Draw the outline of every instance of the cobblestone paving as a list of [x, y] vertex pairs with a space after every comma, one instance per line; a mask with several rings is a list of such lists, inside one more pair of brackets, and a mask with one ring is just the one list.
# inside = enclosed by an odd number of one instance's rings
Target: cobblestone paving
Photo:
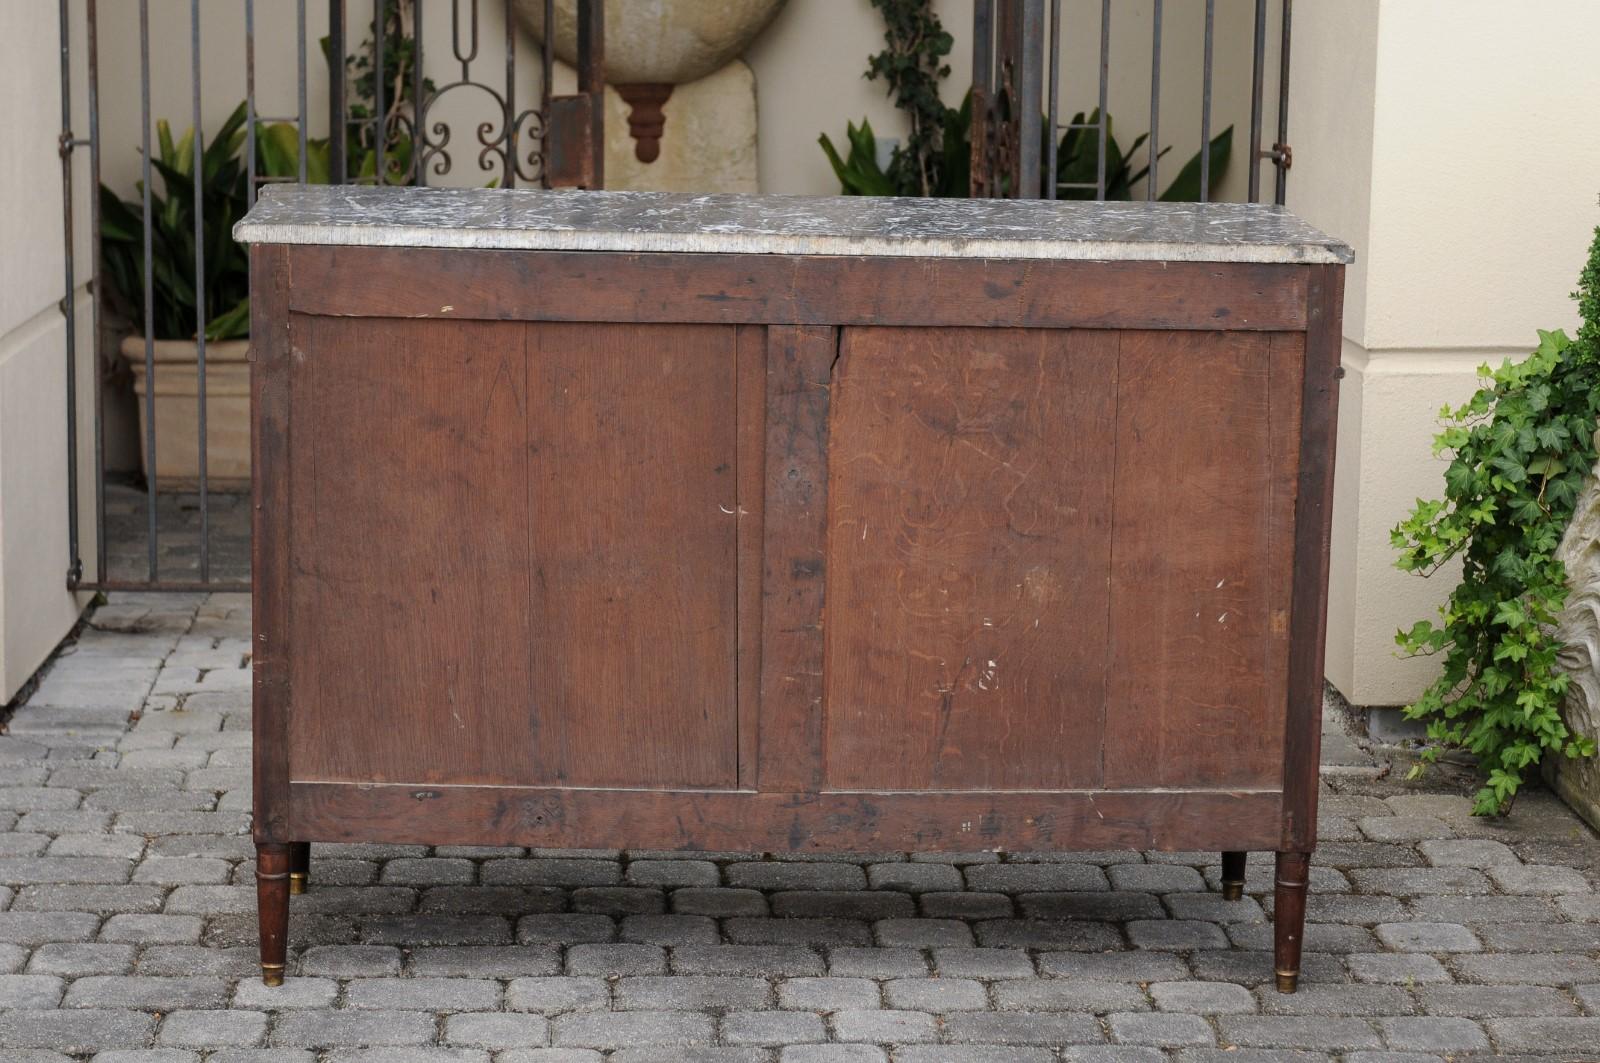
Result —
[[[148, 578], [148, 499], [144, 490], [117, 480], [106, 485], [105, 504], [108, 579], [145, 582]], [[250, 573], [250, 510], [248, 494], [211, 491], [207, 496], [210, 578], [216, 583], [247, 583]], [[157, 565], [161, 580], [198, 580], [201, 513], [197, 492], [167, 492], [157, 495]], [[86, 567], [93, 569], [93, 557], [85, 559]]]
[[1253, 857], [1247, 900], [1222, 902], [1214, 853], [965, 854], [930, 860], [886, 852], [832, 860], [765, 860], [732, 853], [565, 852], [396, 846], [315, 846], [311, 892], [293, 899], [288, 983], [268, 990], [256, 979], [249, 803], [248, 599], [116, 596], [58, 659], [0, 739], [0, 1059], [10, 1063], [313, 1063], [654, 1063], [989, 1063], [1324, 1060], [1370, 1063], [1505, 1056], [1556, 1061], [1600, 1057], [1600, 842], [1548, 794], [1527, 794], [1507, 823], [1473, 821], [1459, 795], [1393, 783], [1347, 742], [1326, 771], [1303, 989], [1292, 997], [1271, 990], [1269, 858]]

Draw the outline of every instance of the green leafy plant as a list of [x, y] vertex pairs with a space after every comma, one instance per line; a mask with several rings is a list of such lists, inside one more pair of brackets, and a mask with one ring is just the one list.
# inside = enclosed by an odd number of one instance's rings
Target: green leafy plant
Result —
[[1438, 623], [1424, 620], [1395, 636], [1407, 654], [1443, 655], [1443, 672], [1404, 713], [1426, 721], [1429, 740], [1414, 776], [1450, 746], [1474, 753], [1485, 783], [1475, 796], [1474, 813], [1487, 815], [1507, 812], [1529, 771], [1547, 756], [1593, 757], [1595, 743], [1569, 731], [1559, 713], [1569, 678], [1557, 668], [1558, 643], [1552, 629], [1569, 596], [1565, 567], [1555, 555], [1582, 486], [1597, 459], [1594, 438], [1600, 407], [1600, 232], [1598, 228], [1576, 295], [1583, 324], [1575, 341], [1560, 332], [1540, 332], [1540, 345], [1527, 360], [1479, 369], [1482, 385], [1466, 404], [1441, 410], [1444, 429], [1435, 438], [1435, 454], [1450, 453], [1443, 499], [1421, 500], [1391, 534], [1400, 569], [1430, 575], [1453, 558], [1462, 561], [1462, 579], [1440, 610]]
[[[1058, 147], [1057, 182], [1057, 199], [1091, 200], [1096, 198], [1095, 185], [1098, 171], [1098, 131], [1080, 126], [1098, 124], [1099, 108], [1085, 116], [1082, 112], [1075, 113]], [[1149, 133], [1139, 134], [1125, 151], [1118, 145], [1114, 133], [1114, 120], [1108, 116], [1106, 151], [1106, 201], [1132, 200], [1134, 185], [1148, 178], [1150, 167], [1148, 160], [1137, 170], [1133, 169], [1136, 154], [1148, 139]], [[1200, 176], [1203, 163], [1202, 153], [1196, 151], [1158, 198], [1166, 202], [1193, 202], [1200, 200]], [[1231, 157], [1233, 126], [1229, 126], [1212, 138], [1209, 165], [1209, 188], [1215, 189], [1225, 174]], [[1155, 156], [1163, 159], [1171, 149], [1165, 146]]]
[[[967, 94], [959, 108], [946, 107], [940, 98], [939, 83], [951, 70], [944, 61], [954, 43], [927, 0], [871, 0], [884, 19], [886, 49], [869, 57], [867, 79], [884, 79], [896, 106], [906, 114], [909, 131], [904, 141], [893, 149], [886, 167], [879, 163], [875, 136], [869, 121], [847, 124], [844, 156], [825, 133], [818, 140], [846, 195], [966, 197], [970, 194], [971, 140], [971, 93]], [[1098, 183], [1098, 132], [1074, 127], [1099, 121], [1098, 108], [1086, 119], [1082, 111], [1074, 116], [1058, 147], [1056, 175], [1057, 199], [1095, 199], [1095, 189], [1076, 186]], [[1133, 156], [1149, 135], [1138, 136], [1125, 152], [1117, 144], [1108, 118], [1106, 157], [1106, 200], [1130, 200], [1133, 186], [1148, 176], [1149, 165], [1133, 171]], [[1165, 201], [1198, 201], [1202, 158], [1197, 151], [1159, 198]], [[1225, 174], [1231, 153], [1232, 125], [1211, 140], [1209, 184], [1214, 189]], [[1048, 172], [1041, 175], [1045, 183], [1052, 179]]]
[[[373, 61], [377, 27], [376, 17], [369, 25], [369, 38], [345, 59], [349, 95], [345, 149], [346, 171], [350, 181], [376, 181], [379, 143], [384, 147], [384, 184], [403, 185], [414, 183], [413, 163], [417, 106], [415, 95], [415, 73], [418, 57], [415, 39], [415, 5], [409, 0], [384, 0], [381, 14], [384, 21], [383, 90], [385, 103], [383, 129], [377, 129], [377, 66]], [[430, 98], [437, 88], [431, 79], [423, 78], [423, 99]], [[325, 165], [328, 158], [328, 141], [320, 140], [314, 144]], [[320, 39], [324, 57], [329, 59], [330, 37]], [[308, 141], [308, 160], [315, 158]]]
[[[162, 187], [150, 190], [152, 319], [147, 323], [144, 316], [143, 181], [134, 200], [124, 201], [105, 185], [100, 187], [102, 262], [108, 293], [138, 331], [148, 326], [155, 339], [194, 339], [202, 313], [197, 301], [195, 222], [195, 136], [192, 128], [175, 142], [168, 122], [157, 122], [157, 152], [149, 162]], [[208, 340], [236, 339], [248, 334], [248, 259], [231, 237], [231, 228], [247, 207], [246, 170], [239, 156], [244, 137], [245, 106], [239, 104], [199, 155], [201, 220], [205, 262], [203, 319]]]
[[[910, 190], [896, 177], [893, 165], [886, 171], [878, 162], [875, 136], [869, 121], [847, 124], [847, 154], [842, 157], [826, 133], [818, 139], [846, 195], [926, 195], [949, 198], [965, 198], [970, 192], [970, 153], [971, 93], [967, 94], [960, 109], [946, 108], [937, 183], [926, 192]], [[1057, 199], [1088, 200], [1097, 198], [1092, 186], [1097, 179], [1098, 135], [1096, 131], [1070, 127], [1060, 142], [1057, 155]], [[1114, 136], [1114, 119], [1108, 122], [1106, 157], [1106, 201], [1132, 200], [1134, 185], [1148, 177], [1149, 163], [1134, 170], [1134, 155], [1149, 137], [1141, 133], [1124, 152]], [[1197, 151], [1158, 198], [1165, 202], [1199, 200], [1202, 154]], [[1210, 187], [1215, 188], [1225, 175], [1231, 156], [1233, 126], [1229, 126], [1211, 140]], [[1086, 117], [1081, 111], [1073, 116], [1071, 126], [1097, 123], [1099, 113], [1097, 109]], [[1157, 157], [1164, 157], [1171, 149], [1163, 147]]]
[[945, 61], [954, 43], [927, 0], [870, 0], [884, 18], [886, 49], [870, 57], [866, 78], [885, 80], [896, 106], [907, 114], [909, 130], [904, 142], [893, 151], [887, 175], [901, 194], [931, 196], [952, 179], [945, 173], [949, 160], [944, 148], [949, 122], [948, 110], [940, 98], [939, 81], [951, 71]]

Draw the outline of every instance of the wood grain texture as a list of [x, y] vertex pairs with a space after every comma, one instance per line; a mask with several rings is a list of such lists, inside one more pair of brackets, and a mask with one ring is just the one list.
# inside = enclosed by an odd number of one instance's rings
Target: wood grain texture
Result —
[[1297, 330], [1305, 328], [1307, 269], [1296, 265], [1166, 262], [1017, 261], [764, 255], [628, 254], [302, 246], [292, 248], [298, 282], [292, 294], [294, 311], [330, 315], [510, 320], [840, 325]]
[[1107, 575], [1110, 563], [1113, 448], [1116, 433], [1117, 333], [1099, 331], [851, 328], [845, 332], [831, 415], [826, 694], [827, 784], [836, 789], [1066, 789], [1098, 786], [1106, 693]]
[[1270, 565], [1274, 443], [1293, 449], [1294, 437], [1274, 439], [1271, 411], [1269, 336], [1244, 333], [1129, 332], [1121, 336], [1110, 599], [1110, 670], [1104, 767], [1107, 787], [1182, 786], [1276, 786], [1281, 778], [1284, 725], [1283, 689], [1269, 689], [1268, 655], [1283, 651], [1282, 637], [1272, 635], [1274, 612], [1287, 609], [1287, 600], [1276, 601]]
[[346, 319], [296, 318], [296, 360], [290, 371], [294, 419], [293, 600], [296, 697], [289, 737], [296, 780], [525, 782], [538, 735], [528, 708], [530, 623], [528, 549], [515, 533], [528, 521], [525, 435], [528, 406], [524, 326], [513, 323], [409, 322], [403, 326]]
[[766, 482], [767, 329], [759, 326], [739, 326], [737, 332], [737, 451], [736, 460], [738, 508], [737, 692], [738, 762], [739, 788], [755, 789], [758, 777], [763, 608], [762, 601], [763, 544]]
[[290, 560], [289, 516], [291, 509], [289, 386], [290, 370], [289, 256], [286, 247], [256, 246], [250, 250], [252, 343], [250, 350], [252, 470], [252, 567], [255, 592], [252, 599], [253, 834], [259, 843], [285, 843], [290, 840], [288, 813], [289, 758], [288, 741], [292, 662], [289, 606], [293, 576]]
[[1023, 852], [1078, 848], [1176, 850], [1269, 847], [1277, 834], [1281, 796], [1278, 792], [1144, 791], [875, 793], [805, 793], [466, 787], [345, 786], [295, 782], [291, 797], [294, 819], [314, 841], [399, 842], [427, 838], [431, 843], [788, 852], [813, 851], [963, 851], [990, 849]]
[[820, 787], [823, 773], [822, 716], [824, 657], [823, 621], [828, 477], [828, 416], [833, 365], [837, 354], [837, 331], [831, 328], [778, 326], [767, 329], [765, 484], [762, 583], [762, 638], [757, 787], [769, 791], [804, 791]]
[[1332, 515], [1342, 333], [1341, 325], [1344, 273], [1341, 267], [1318, 267], [1312, 271], [1308, 295], [1308, 328], [1305, 338], [1299, 449], [1298, 491], [1294, 522], [1294, 561], [1290, 641], [1287, 668], [1289, 722], [1283, 750], [1286, 798], [1281, 849], [1308, 852], [1315, 846], [1327, 617], [1327, 596]]
[[[532, 569], [532, 717], [538, 734], [520, 778], [583, 786], [733, 787], [737, 784], [736, 645], [738, 514], [736, 331], [717, 326], [541, 324], [529, 327], [530, 389], [527, 547]], [[521, 521], [496, 529], [514, 539]]]

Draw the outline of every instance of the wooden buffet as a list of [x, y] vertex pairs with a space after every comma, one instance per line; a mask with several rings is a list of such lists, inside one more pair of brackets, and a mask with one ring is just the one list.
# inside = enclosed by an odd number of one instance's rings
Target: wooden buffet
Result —
[[1240, 895], [1246, 850], [1276, 852], [1275, 967], [1280, 990], [1295, 989], [1314, 824], [1344, 247], [1271, 206], [899, 200], [269, 186], [236, 233], [251, 246], [255, 524], [254, 793], [263, 976], [282, 980], [290, 888], [304, 885], [309, 842], [365, 842], [729, 850], [1220, 850], [1226, 894]]

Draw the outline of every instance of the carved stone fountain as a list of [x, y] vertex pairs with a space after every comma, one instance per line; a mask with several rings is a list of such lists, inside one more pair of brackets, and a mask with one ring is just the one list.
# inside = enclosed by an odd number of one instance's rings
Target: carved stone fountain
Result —
[[[666, 118], [663, 108], [677, 86], [696, 81], [718, 71], [737, 58], [783, 7], [784, 0], [607, 0], [605, 7], [605, 78], [629, 106], [628, 124], [638, 162], [649, 164], [659, 157]], [[554, 0], [555, 54], [570, 65], [576, 54], [576, 0]], [[544, 41], [544, 0], [514, 0], [518, 20], [538, 41]]]

